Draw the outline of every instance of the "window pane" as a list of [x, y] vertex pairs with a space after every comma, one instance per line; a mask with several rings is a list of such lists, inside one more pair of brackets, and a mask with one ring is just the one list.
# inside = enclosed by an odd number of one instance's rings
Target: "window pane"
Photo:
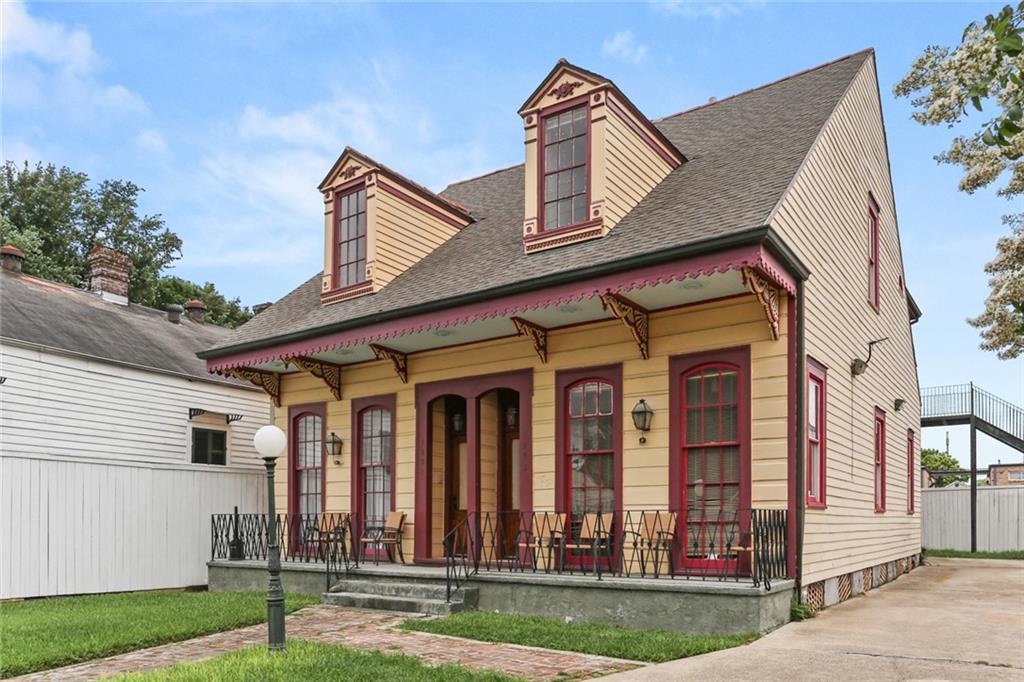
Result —
[[692, 444], [701, 443], [701, 410], [698, 408], [692, 408], [687, 410], [686, 437], [686, 444]]
[[598, 403], [598, 389], [599, 387], [597, 383], [588, 383], [584, 385], [584, 415], [596, 415], [598, 411], [597, 409]]
[[584, 135], [583, 137], [578, 137], [573, 140], [573, 163], [578, 164], [585, 163], [586, 157], [586, 145], [587, 139]]
[[557, 202], [550, 202], [545, 204], [545, 215], [544, 226], [551, 227], [557, 226]]
[[365, 211], [365, 204], [366, 194], [365, 190], [360, 189], [357, 193], [358, 204], [357, 205], [357, 211], [361, 212]]
[[603, 450], [608, 450], [612, 449], [613, 424], [613, 419], [611, 415], [606, 415], [598, 418], [598, 429], [599, 433], [597, 447], [596, 449]]
[[559, 143], [559, 160], [558, 158], [559, 168], [565, 168], [572, 165], [573, 153], [573, 142], [570, 140], [566, 140]]
[[571, 204], [569, 200], [558, 201], [558, 226], [563, 226], [571, 224]]
[[355, 255], [356, 259], [361, 260], [365, 259], [365, 252], [366, 242], [365, 237], [356, 240], [356, 253]]
[[573, 208], [572, 213], [572, 223], [580, 223], [586, 220], [586, 207], [585, 196], [577, 196], [572, 199], [572, 204]]
[[550, 174], [545, 177], [544, 199], [549, 200], [556, 198], [557, 194], [557, 181], [558, 177], [557, 174]]
[[206, 463], [208, 459], [207, 443], [205, 430], [195, 428], [192, 432], [192, 463]]
[[700, 398], [701, 392], [701, 375], [695, 375], [688, 378], [686, 382], [686, 401], [689, 406], [697, 405], [701, 402]]
[[722, 440], [727, 442], [737, 440], [738, 407], [734, 405], [722, 408]]
[[737, 402], [737, 374], [733, 371], [725, 371], [721, 373], [722, 379], [722, 401], [726, 403], [732, 403]]
[[703, 442], [721, 442], [720, 421], [720, 414], [718, 409], [713, 408], [703, 410]]
[[359, 236], [365, 236], [366, 232], [366, 213], [360, 213], [357, 218], [357, 223], [356, 234]]
[[558, 144], [554, 144], [546, 145], [545, 152], [544, 169], [549, 172], [556, 170], [558, 166]]
[[570, 137], [572, 134], [572, 111], [562, 113], [559, 117], [559, 139], [564, 139]]
[[582, 409], [583, 399], [583, 386], [577, 386], [570, 391], [569, 398], [569, 413], [570, 417], [580, 417], [583, 413]]
[[590, 418], [583, 419], [584, 425], [584, 451], [592, 451], [600, 449], [598, 445], [598, 423], [596, 419]]
[[719, 373], [716, 371], [705, 372], [704, 383], [704, 402], [712, 404], [719, 402]]
[[557, 117], [551, 116], [545, 119], [545, 136], [548, 141], [555, 139], [553, 136], [556, 134], [558, 124]]
[[576, 195], [581, 194], [585, 194], [586, 190], [586, 167], [582, 166], [571, 171], [572, 175], [572, 194]]
[[565, 171], [558, 174], [558, 188], [557, 195], [559, 199], [570, 196], [571, 192], [571, 184], [572, 176], [571, 171]]
[[572, 419], [569, 424], [570, 432], [570, 441], [569, 448], [571, 452], [578, 452], [583, 450], [583, 438], [582, 434], [583, 430], [583, 422], [579, 419]]
[[579, 107], [573, 110], [574, 128], [574, 134], [579, 135], [586, 133], [586, 107]]
[[602, 383], [600, 386], [599, 413], [605, 415], [609, 415], [613, 412], [612, 405], [613, 390], [610, 384]]

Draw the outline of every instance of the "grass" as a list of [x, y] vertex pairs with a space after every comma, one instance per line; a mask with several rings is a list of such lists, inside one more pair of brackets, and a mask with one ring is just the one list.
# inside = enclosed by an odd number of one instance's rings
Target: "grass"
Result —
[[1017, 550], [994, 552], [975, 552], [945, 549], [928, 549], [924, 551], [925, 557], [966, 558], [1001, 559], [1024, 560], [1024, 550]]
[[726, 635], [686, 635], [667, 631], [634, 629], [601, 624], [569, 623], [550, 618], [483, 612], [465, 612], [434, 620], [412, 619], [401, 624], [401, 629], [427, 632], [489, 642], [503, 642], [655, 663], [701, 654], [745, 644], [757, 639], [758, 634]]
[[400, 680], [404, 682], [506, 682], [514, 679], [496, 672], [475, 671], [453, 664], [431, 667], [414, 657], [384, 653], [377, 651], [359, 651], [345, 647], [298, 640], [289, 640], [287, 653], [270, 655], [263, 646], [252, 647], [200, 662], [179, 664], [162, 670], [125, 675], [116, 679], [125, 682], [206, 682], [218, 680], [231, 680], [235, 682], [324, 682], [343, 679], [347, 682], [378, 682], [384, 680]]
[[[0, 640], [3, 652], [0, 656], [0, 677], [8, 677], [151, 646], [259, 623], [266, 620], [265, 594], [259, 593], [170, 592], [144, 592], [49, 598], [0, 604]], [[286, 610], [290, 612], [319, 600], [317, 596], [289, 594], [286, 599]]]

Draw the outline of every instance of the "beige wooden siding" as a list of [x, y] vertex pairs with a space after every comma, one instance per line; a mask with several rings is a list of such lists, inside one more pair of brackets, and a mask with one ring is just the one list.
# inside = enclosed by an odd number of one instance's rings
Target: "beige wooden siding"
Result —
[[[752, 498], [755, 505], [783, 508], [787, 503], [786, 381], [787, 361], [786, 308], [783, 304], [782, 338], [772, 342], [762, 308], [750, 295], [652, 314], [651, 359], [643, 360], [627, 329], [620, 322], [611, 320], [555, 331], [549, 335], [549, 362], [542, 365], [526, 338], [510, 338], [412, 355], [409, 361], [409, 384], [401, 384], [388, 362], [362, 363], [342, 371], [343, 401], [334, 401], [321, 381], [308, 375], [286, 376], [283, 381], [283, 408], [277, 411], [277, 425], [287, 429], [287, 405], [327, 401], [327, 431], [335, 431], [346, 443], [341, 467], [328, 463], [328, 511], [348, 510], [351, 439], [348, 406], [352, 398], [397, 393], [396, 448], [396, 507], [410, 515], [405, 550], [412, 556], [415, 465], [415, 383], [433, 381], [530, 368], [534, 371], [533, 420], [533, 506], [536, 511], [554, 509], [554, 431], [555, 371], [621, 362], [623, 366], [623, 394], [615, 404], [623, 413], [623, 506], [627, 508], [665, 508], [669, 504], [667, 479], [669, 432], [668, 396], [669, 392], [668, 359], [673, 355], [749, 345], [751, 354]], [[656, 411], [646, 444], [641, 445], [628, 413], [641, 397]], [[434, 505], [443, 501], [441, 467], [434, 461]], [[286, 504], [286, 470], [278, 479], [278, 504]], [[439, 516], [434, 516], [433, 541], [439, 543]]]
[[[807, 511], [804, 552], [804, 583], [810, 582], [916, 553], [920, 548], [920, 513], [907, 516], [907, 429], [913, 429], [919, 457], [919, 395], [912, 337], [903, 282], [903, 271], [873, 59], [864, 66], [830, 120], [771, 222], [813, 272], [806, 286], [806, 341], [808, 354], [827, 366], [827, 509]], [[873, 424], [876, 405], [887, 414], [887, 512], [874, 513]], [[880, 314], [868, 304], [868, 192], [880, 205]], [[866, 374], [852, 378], [849, 367], [854, 357], [866, 358], [868, 341], [886, 336], [889, 340], [877, 346]], [[896, 398], [907, 401], [899, 413], [892, 408]]]
[[[377, 186], [375, 196], [375, 223], [369, 227], [373, 230], [374, 251], [373, 274], [375, 290], [382, 287], [435, 249], [458, 232], [457, 228]], [[389, 182], [386, 178], [380, 178], [377, 184]], [[391, 182], [388, 187], [396, 186]]]
[[603, 190], [605, 226], [610, 229], [646, 196], [671, 170], [669, 166], [620, 116], [615, 110], [608, 108], [604, 132], [604, 177], [595, 183], [595, 196], [603, 196], [599, 192]]

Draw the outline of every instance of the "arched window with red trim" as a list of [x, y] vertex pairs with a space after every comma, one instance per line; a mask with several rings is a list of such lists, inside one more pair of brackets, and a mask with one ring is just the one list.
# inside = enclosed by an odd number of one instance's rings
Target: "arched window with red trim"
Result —
[[378, 405], [361, 411], [359, 421], [359, 470], [361, 497], [359, 501], [361, 517], [368, 528], [383, 527], [388, 514], [392, 509], [393, 422], [392, 411]]
[[568, 509], [575, 519], [587, 513], [613, 512], [616, 508], [615, 485], [614, 388], [611, 383], [598, 379], [585, 379], [569, 386], [566, 391], [566, 458]]

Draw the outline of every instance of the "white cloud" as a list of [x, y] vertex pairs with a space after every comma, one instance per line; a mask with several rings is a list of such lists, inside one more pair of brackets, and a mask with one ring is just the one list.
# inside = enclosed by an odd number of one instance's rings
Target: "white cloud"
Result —
[[155, 129], [144, 129], [139, 132], [135, 141], [137, 146], [146, 151], [158, 154], [162, 154], [166, 153], [168, 149], [166, 141], [164, 137], [160, 131]]
[[663, 0], [652, 3], [657, 10], [667, 14], [679, 15], [690, 18], [708, 17], [719, 20], [727, 16], [740, 15], [742, 6], [759, 5], [764, 2], [703, 2], [692, 0]]
[[603, 41], [602, 50], [604, 54], [632, 64], [638, 65], [646, 59], [648, 51], [648, 45], [637, 42], [632, 30], [624, 30]]
[[141, 97], [123, 85], [102, 83], [98, 76], [102, 61], [93, 47], [90, 33], [81, 27], [70, 28], [56, 22], [32, 16], [21, 0], [4, 0], [0, 5], [0, 42], [3, 46], [1, 57], [5, 65], [4, 74], [7, 81], [4, 95], [5, 105], [16, 109], [64, 112], [69, 120], [82, 124], [93, 124], [103, 119], [102, 114], [145, 114], [148, 110]]

